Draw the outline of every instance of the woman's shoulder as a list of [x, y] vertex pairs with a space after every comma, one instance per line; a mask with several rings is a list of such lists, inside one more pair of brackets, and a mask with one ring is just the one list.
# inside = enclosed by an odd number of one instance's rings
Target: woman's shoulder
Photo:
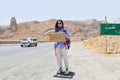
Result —
[[69, 28], [65, 27], [62, 29], [66, 30]]
[[69, 28], [65, 27], [63, 28], [64, 32], [68, 31], [68, 29]]

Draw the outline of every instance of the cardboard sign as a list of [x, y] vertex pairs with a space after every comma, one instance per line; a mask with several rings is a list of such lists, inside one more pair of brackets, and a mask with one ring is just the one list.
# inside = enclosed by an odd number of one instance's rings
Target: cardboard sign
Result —
[[49, 34], [49, 38], [50, 42], [60, 42], [65, 41], [65, 33], [63, 32], [59, 32], [57, 33], [53, 33]]

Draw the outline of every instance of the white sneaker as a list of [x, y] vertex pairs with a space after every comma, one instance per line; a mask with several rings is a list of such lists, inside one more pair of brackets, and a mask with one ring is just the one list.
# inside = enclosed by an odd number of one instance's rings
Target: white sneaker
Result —
[[60, 67], [57, 72], [57, 74], [63, 73], [62, 72], [62, 68]]
[[69, 74], [68, 66], [65, 70], [65, 74]]

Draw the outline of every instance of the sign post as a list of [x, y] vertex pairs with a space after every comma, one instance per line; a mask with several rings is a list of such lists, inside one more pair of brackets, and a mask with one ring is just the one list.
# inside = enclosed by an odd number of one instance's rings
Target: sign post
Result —
[[[105, 48], [106, 51], [106, 55], [107, 53], [107, 36], [105, 36], [106, 44], [106, 50]], [[105, 16], [105, 22], [107, 25], [107, 16]]]

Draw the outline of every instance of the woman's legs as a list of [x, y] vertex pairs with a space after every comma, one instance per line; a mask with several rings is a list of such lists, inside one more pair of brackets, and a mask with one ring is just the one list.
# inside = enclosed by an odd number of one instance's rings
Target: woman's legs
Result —
[[69, 68], [68, 57], [68, 53], [67, 55], [68, 49], [64, 49], [66, 48], [62, 49], [58, 46], [56, 49], [57, 62], [59, 69], [57, 73], [61, 73], [62, 71], [62, 58], [63, 56], [65, 67], [66, 67], [65, 72], [67, 75], [69, 73], [68, 66]]
[[57, 62], [58, 66], [58, 67], [62, 67], [62, 56], [60, 47], [58, 46], [56, 49]]
[[59, 68], [57, 73], [61, 73], [62, 71], [62, 56], [60, 47], [59, 46], [56, 48], [56, 52], [57, 62]]
[[68, 58], [68, 53], [67, 55], [68, 49], [65, 49], [65, 48], [61, 50], [62, 52], [62, 56], [64, 60], [65, 67], [69, 67]]
[[65, 74], [69, 74], [69, 68], [68, 70], [69, 65], [68, 58], [68, 49], [64, 49], [66, 48], [62, 49], [62, 56], [64, 60], [65, 66], [66, 67], [65, 70]]

